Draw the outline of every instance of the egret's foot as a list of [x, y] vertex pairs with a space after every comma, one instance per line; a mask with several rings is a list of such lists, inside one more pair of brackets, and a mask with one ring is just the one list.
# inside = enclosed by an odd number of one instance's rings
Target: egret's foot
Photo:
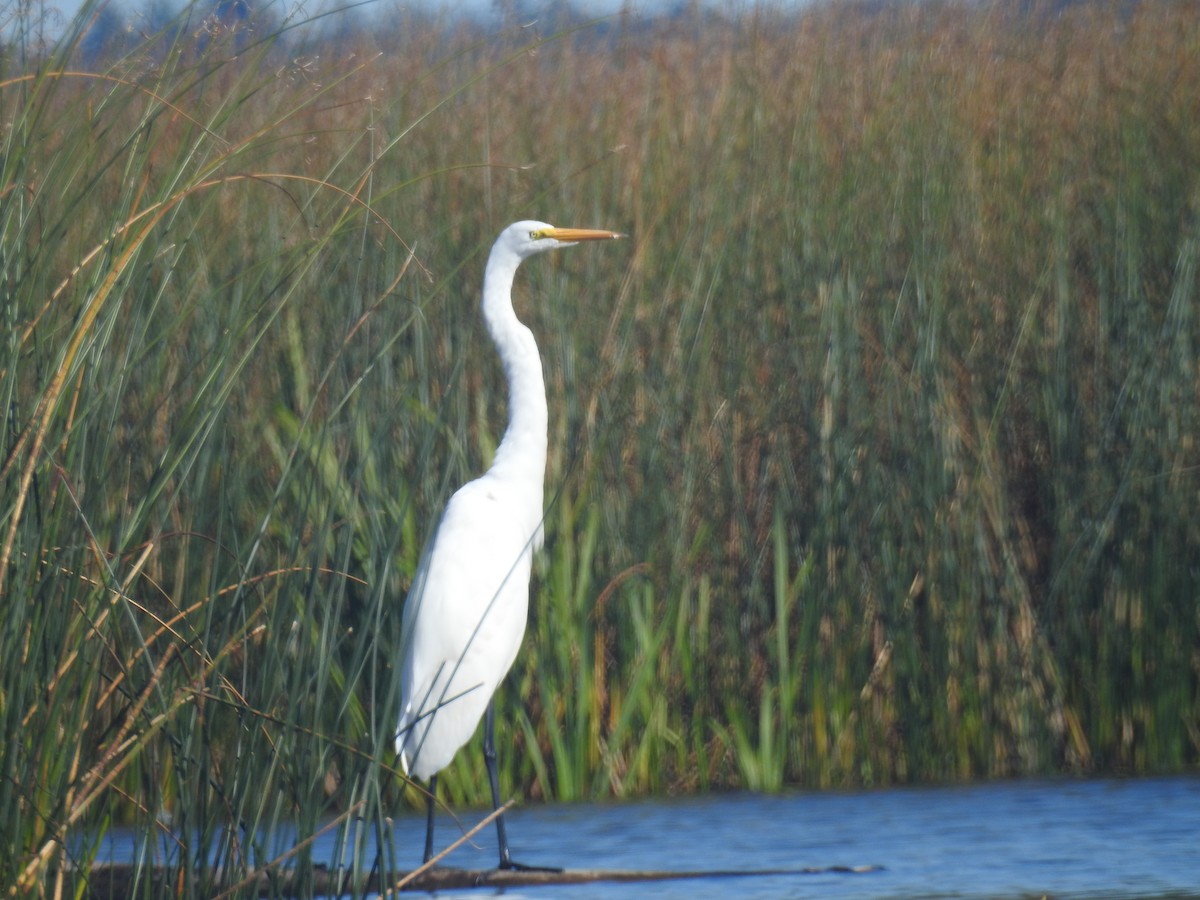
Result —
[[529, 865], [510, 860], [500, 862], [499, 869], [502, 870], [525, 872], [535, 872], [560, 873], [564, 870], [560, 867]]

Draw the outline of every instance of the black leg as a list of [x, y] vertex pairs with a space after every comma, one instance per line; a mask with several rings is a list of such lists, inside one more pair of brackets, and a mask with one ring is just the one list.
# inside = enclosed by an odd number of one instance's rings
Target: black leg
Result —
[[[500, 804], [497, 765], [497, 757], [494, 739], [495, 717], [494, 700], [487, 705], [485, 721], [484, 755], [493, 801], [493, 810], [499, 810]], [[503, 814], [499, 814], [495, 821], [499, 844], [499, 868], [504, 869], [514, 868], [508, 844]]]
[[428, 787], [427, 828], [424, 855], [424, 862], [428, 863], [433, 854], [434, 813], [436, 804], [436, 792], [437, 778], [436, 774], [430, 777]]
[[[497, 766], [497, 757], [494, 738], [495, 722], [494, 701], [488, 704], [485, 720], [484, 754], [491, 790], [494, 810], [500, 810], [500, 801]], [[500, 858], [499, 868], [523, 871], [537, 871], [558, 872], [562, 869], [550, 867], [529, 866], [512, 860], [507, 838], [504, 816], [500, 814], [496, 819]]]

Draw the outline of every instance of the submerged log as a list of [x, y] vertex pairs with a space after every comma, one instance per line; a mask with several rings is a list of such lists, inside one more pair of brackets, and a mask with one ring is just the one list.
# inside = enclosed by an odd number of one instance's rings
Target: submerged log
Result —
[[[356, 886], [353, 874], [320, 867], [306, 870], [292, 868], [264, 870], [239, 879], [210, 878], [217, 892], [236, 888], [238, 894], [256, 890], [260, 896], [342, 895], [356, 888], [363, 892], [380, 893], [402, 882], [402, 891], [426, 892], [476, 887], [493, 888], [585, 884], [607, 882], [649, 882], [691, 879], [724, 879], [831, 874], [859, 874], [881, 871], [881, 866], [829, 866], [788, 869], [692, 871], [576, 869], [557, 871], [477, 870], [443, 867], [434, 867], [407, 881], [407, 873], [395, 873], [384, 880], [375, 872], [361, 878]], [[97, 865], [88, 872], [86, 896], [95, 900], [114, 900], [131, 896], [146, 896], [147, 881], [152, 885], [149, 893], [156, 897], [176, 897], [186, 892], [185, 880], [180, 870], [161, 867], [140, 870], [130, 865]]]

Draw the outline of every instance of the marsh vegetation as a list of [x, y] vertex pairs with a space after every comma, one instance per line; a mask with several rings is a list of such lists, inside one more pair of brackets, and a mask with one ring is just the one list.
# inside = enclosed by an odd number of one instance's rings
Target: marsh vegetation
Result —
[[[167, 821], [230, 868], [260, 863], [252, 836], [285, 820], [304, 832], [347, 808], [376, 823], [417, 793], [398, 777], [392, 746], [399, 609], [420, 550], [449, 491], [484, 467], [504, 425], [502, 381], [475, 310], [484, 252], [506, 222], [528, 216], [630, 232], [621, 252], [576, 253], [523, 272], [517, 310], [540, 337], [552, 409], [545, 552], [536, 568], [529, 634], [501, 701], [504, 791], [537, 801], [748, 787], [864, 785], [1060, 772], [1146, 773], [1194, 768], [1200, 759], [1200, 315], [1200, 15], [1189, 3], [1084, 4], [1053, 11], [1000, 2], [753, 13], [494, 30], [402, 19], [313, 43], [287, 19], [257, 31], [204, 16], [136, 39], [88, 70], [77, 67], [84, 26], [41, 48], [8, 37], [0, 59], [0, 288], [6, 335], [0, 365], [0, 591], [4, 605], [0, 691], [0, 880], [23, 891], [64, 879], [64, 835]], [[441, 781], [458, 806], [487, 796], [481, 756], [466, 751]], [[187, 891], [204, 894], [208, 869], [184, 867]]]

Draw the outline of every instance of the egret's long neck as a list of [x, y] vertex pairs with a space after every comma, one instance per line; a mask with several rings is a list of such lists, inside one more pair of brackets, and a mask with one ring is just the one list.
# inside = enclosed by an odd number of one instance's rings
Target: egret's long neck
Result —
[[494, 249], [489, 258], [485, 272], [482, 302], [483, 318], [501, 359], [508, 383], [508, 425], [490, 470], [519, 481], [530, 491], [535, 484], [539, 498], [543, 487], [546, 463], [548, 416], [544, 379], [538, 348], [530, 330], [518, 320], [511, 303], [511, 289], [520, 258], [511, 253]]

